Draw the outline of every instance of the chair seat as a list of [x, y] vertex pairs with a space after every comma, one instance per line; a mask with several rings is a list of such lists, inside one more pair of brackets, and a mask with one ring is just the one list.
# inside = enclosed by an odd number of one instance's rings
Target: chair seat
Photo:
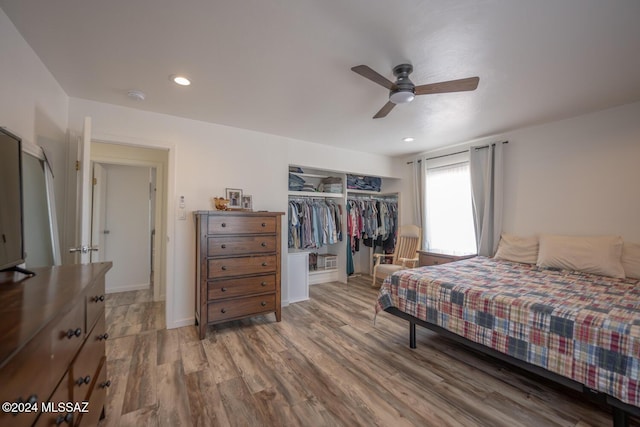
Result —
[[376, 272], [376, 276], [381, 278], [385, 278], [390, 275], [397, 271], [399, 271], [407, 268], [400, 265], [390, 264], [378, 264], [377, 267]]

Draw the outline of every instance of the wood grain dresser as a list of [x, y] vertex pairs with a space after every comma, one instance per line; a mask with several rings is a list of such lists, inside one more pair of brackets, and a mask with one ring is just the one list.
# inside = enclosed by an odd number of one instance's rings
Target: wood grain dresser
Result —
[[196, 235], [196, 298], [195, 313], [200, 340], [205, 337], [208, 325], [274, 312], [277, 321], [281, 321], [281, 218], [284, 213], [278, 212], [210, 211], [195, 211]]
[[105, 274], [113, 264], [108, 262], [83, 265], [73, 265], [31, 269], [37, 274], [29, 278], [18, 273], [0, 272], [0, 403], [9, 402], [17, 412], [0, 411], [0, 426], [51, 426], [56, 425], [95, 426], [104, 414], [106, 389], [109, 385], [106, 370], [105, 341], [108, 337], [105, 325]]
[[423, 251], [419, 250], [419, 261], [418, 265], [419, 267], [436, 265], [443, 264], [455, 261], [471, 258], [476, 256], [476, 254], [457, 255], [453, 255], [436, 252]]

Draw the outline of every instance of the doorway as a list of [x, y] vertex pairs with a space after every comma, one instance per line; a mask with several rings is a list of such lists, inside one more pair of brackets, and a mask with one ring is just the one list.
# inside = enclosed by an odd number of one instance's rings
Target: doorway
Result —
[[92, 246], [100, 249], [92, 254], [92, 261], [113, 261], [113, 267], [106, 279], [106, 292], [110, 293], [149, 289], [153, 283], [152, 268], [153, 239], [155, 212], [155, 169], [147, 166], [136, 166], [93, 162], [92, 228]]
[[93, 246], [105, 248], [91, 253], [92, 261], [104, 260], [113, 261], [114, 266], [107, 277], [107, 292], [115, 292], [153, 288], [153, 301], [164, 301], [166, 293], [166, 239], [155, 238], [167, 234], [166, 210], [167, 190], [166, 172], [168, 167], [168, 150], [93, 141], [91, 145], [91, 162], [95, 179], [93, 187], [91, 237]]

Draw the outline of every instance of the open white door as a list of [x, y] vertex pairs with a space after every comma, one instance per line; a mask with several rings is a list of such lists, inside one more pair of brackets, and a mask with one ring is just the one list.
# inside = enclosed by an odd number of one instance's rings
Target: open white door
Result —
[[106, 205], [105, 201], [106, 195], [106, 184], [107, 180], [105, 168], [99, 163], [93, 162], [93, 173], [92, 184], [93, 188], [92, 195], [91, 247], [99, 250], [90, 252], [91, 262], [98, 262], [105, 261], [105, 253], [107, 236], [110, 232], [106, 228], [105, 222], [106, 220]]
[[83, 264], [91, 262], [90, 252], [98, 249], [91, 246], [91, 220], [92, 186], [91, 145], [91, 117], [85, 117], [82, 139], [79, 140], [79, 164], [78, 200], [79, 211], [78, 216], [79, 232], [77, 233], [78, 239], [75, 243], [75, 247], [70, 248], [70, 252], [76, 253], [75, 262]]

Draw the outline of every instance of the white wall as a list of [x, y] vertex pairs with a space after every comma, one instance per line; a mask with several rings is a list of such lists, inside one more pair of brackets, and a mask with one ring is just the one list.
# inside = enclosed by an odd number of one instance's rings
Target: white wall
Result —
[[324, 145], [296, 140], [288, 139], [288, 163], [293, 165], [304, 166], [311, 168], [365, 175], [394, 178], [398, 178], [397, 160], [389, 157], [369, 153], [337, 148]]
[[[428, 156], [463, 149], [470, 144], [477, 145], [507, 140], [509, 144], [505, 148], [505, 197], [503, 231], [524, 235], [540, 233], [560, 233], [586, 235], [603, 234], [618, 234], [628, 241], [640, 242], [640, 102], [564, 120], [518, 130], [478, 140], [442, 151], [428, 153]], [[412, 187], [409, 180], [406, 185]]]
[[[394, 160], [386, 157], [360, 153], [251, 131], [85, 100], [70, 98], [69, 126], [71, 130], [81, 131], [84, 116], [92, 116], [93, 138], [105, 141], [131, 143], [143, 146], [170, 148], [175, 160], [175, 174], [169, 177], [174, 187], [174, 200], [169, 200], [168, 221], [174, 228], [174, 258], [168, 262], [174, 262], [173, 295], [167, 295], [168, 305], [172, 303], [173, 321], [170, 327], [193, 323], [195, 234], [192, 216], [186, 221], [176, 220], [177, 197], [185, 196], [187, 211], [212, 209], [211, 197], [224, 195], [225, 188], [239, 188], [253, 197], [253, 209], [287, 212], [288, 166], [291, 163], [338, 171], [350, 171], [375, 175], [392, 176]], [[286, 257], [283, 258], [283, 300], [288, 294]], [[286, 219], [283, 219], [282, 242], [287, 240]]]
[[578, 234], [619, 234], [629, 241], [640, 242], [640, 103], [628, 105], [528, 129], [513, 133], [506, 138], [510, 141], [506, 149], [506, 173], [504, 230], [528, 234], [543, 232]]
[[0, 124], [19, 136], [24, 140], [44, 147], [53, 168], [58, 221], [61, 231], [64, 220], [63, 211], [65, 204], [65, 172], [67, 165], [67, 140], [66, 136], [69, 98], [20, 34], [4, 12], [0, 8], [0, 92], [2, 96], [0, 102]]

